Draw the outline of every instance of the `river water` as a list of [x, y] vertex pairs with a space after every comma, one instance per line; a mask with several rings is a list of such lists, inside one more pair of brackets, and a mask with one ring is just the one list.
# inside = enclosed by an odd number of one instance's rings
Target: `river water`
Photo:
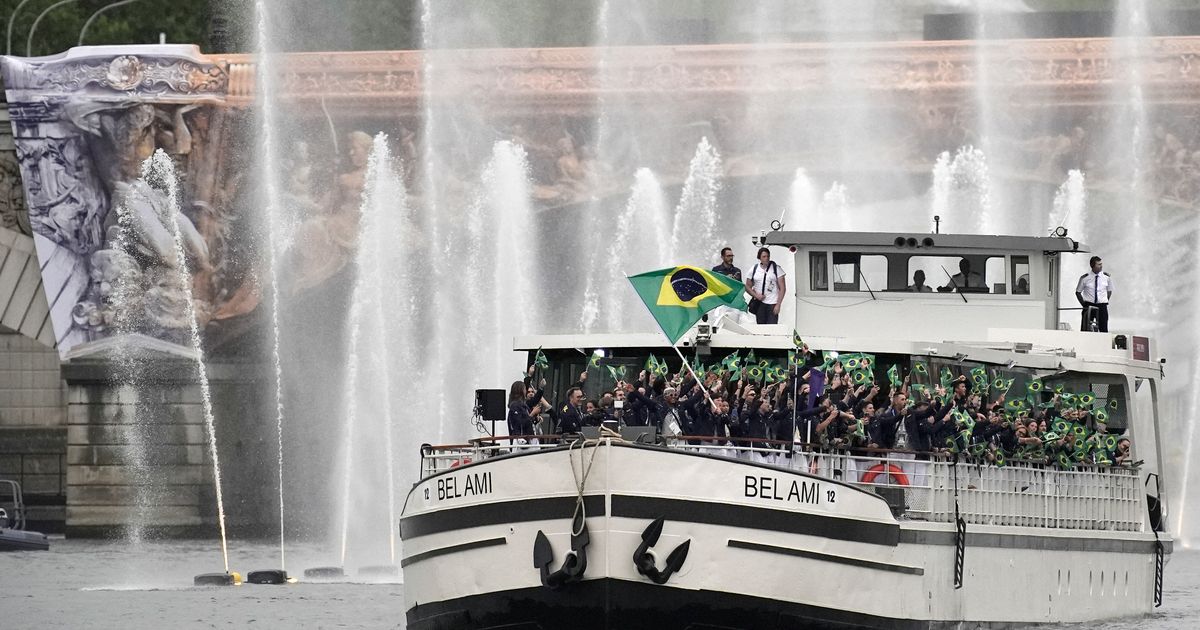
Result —
[[[123, 543], [55, 539], [49, 552], [0, 553], [0, 628], [18, 630], [51, 628], [111, 630], [217, 628], [367, 628], [404, 628], [403, 585], [396, 583], [301, 583], [279, 586], [246, 585], [230, 588], [192, 588], [193, 575], [223, 570], [217, 544], [190, 542], [148, 543], [135, 548]], [[1167, 569], [1164, 606], [1147, 618], [1134, 618], [1092, 625], [1088, 629], [1119, 630], [1192, 630], [1200, 627], [1200, 551], [1184, 551], [1174, 554]], [[279, 568], [277, 547], [241, 544], [231, 543], [231, 566], [244, 574], [252, 570]], [[289, 572], [301, 576], [305, 568], [330, 564], [331, 556], [314, 548], [288, 547]], [[1077, 630], [1082, 626], [1060, 626]]]

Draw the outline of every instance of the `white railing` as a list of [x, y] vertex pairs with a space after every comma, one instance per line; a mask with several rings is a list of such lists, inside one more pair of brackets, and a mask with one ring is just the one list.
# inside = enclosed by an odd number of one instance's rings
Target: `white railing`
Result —
[[[1003, 466], [949, 460], [942, 455], [920, 460], [916, 453], [899, 451], [854, 452], [813, 448], [767, 440], [737, 440], [707, 441], [667, 438], [667, 447], [779, 466], [876, 490], [902, 518], [935, 522], [954, 522], [956, 513], [970, 524], [1037, 527], [1078, 530], [1143, 531], [1145, 518], [1139, 474], [1134, 468], [1086, 465], [1063, 471], [1043, 463], [1016, 461]], [[422, 449], [423, 476], [502, 454], [559, 447], [563, 443], [551, 436], [523, 439], [476, 440], [471, 444]]]

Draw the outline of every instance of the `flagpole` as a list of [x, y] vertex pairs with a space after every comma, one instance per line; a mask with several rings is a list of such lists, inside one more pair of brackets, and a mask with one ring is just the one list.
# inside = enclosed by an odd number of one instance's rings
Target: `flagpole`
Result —
[[679, 357], [685, 366], [695, 379], [700, 386], [705, 398], [716, 412], [717, 408], [715, 403], [709, 394], [708, 389], [704, 384], [684, 357], [676, 345], [672, 342], [671, 347]]
[[[793, 369], [792, 381], [793, 379], [793, 396], [792, 400], [793, 410], [793, 435], [795, 430], [798, 417], [798, 392], [799, 370], [799, 362], [798, 364], [791, 366]], [[796, 353], [799, 353], [799, 349], [797, 349]], [[799, 356], [796, 357], [799, 361]]]

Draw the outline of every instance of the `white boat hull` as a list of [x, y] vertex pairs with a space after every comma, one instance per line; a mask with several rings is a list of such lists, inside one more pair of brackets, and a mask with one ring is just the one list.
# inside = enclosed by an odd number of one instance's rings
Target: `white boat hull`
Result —
[[[673, 450], [614, 443], [583, 449], [530, 452], [465, 465], [422, 480], [410, 493], [401, 522], [407, 618], [411, 630], [495, 628], [630, 628], [999, 627], [1045, 622], [1077, 622], [1142, 614], [1151, 610], [1155, 568], [1155, 539], [1151, 532], [1068, 531], [1042, 528], [969, 526], [966, 537], [963, 588], [955, 589], [955, 531], [952, 523], [897, 522], [883, 499], [852, 486], [774, 466]], [[591, 464], [583, 490], [589, 538], [583, 579], [548, 589], [534, 563], [534, 541], [542, 531], [553, 549], [552, 571], [562, 565], [571, 544], [572, 515], [578, 494], [576, 479]], [[690, 540], [688, 555], [680, 570], [660, 586], [639, 572], [632, 558], [645, 530], [657, 518], [665, 519], [662, 535], [653, 548], [660, 569], [673, 549]]]

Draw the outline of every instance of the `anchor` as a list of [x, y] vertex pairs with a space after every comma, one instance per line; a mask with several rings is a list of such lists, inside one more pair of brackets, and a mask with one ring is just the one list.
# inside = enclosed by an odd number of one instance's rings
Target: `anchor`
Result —
[[544, 533], [540, 529], [536, 534], [534, 546], [534, 567], [539, 569], [542, 585], [555, 591], [569, 583], [581, 580], [587, 566], [586, 548], [590, 543], [590, 537], [582, 512], [578, 512], [573, 519], [571, 542], [571, 549], [567, 554], [562, 567], [552, 573], [550, 566], [554, 559], [553, 549]]
[[656, 565], [654, 557], [649, 551], [658, 541], [663, 529], [665, 519], [661, 517], [651, 523], [644, 531], [641, 536], [642, 542], [633, 554], [633, 561], [639, 573], [659, 585], [665, 584], [672, 574], [680, 570], [686, 560], [690, 546], [690, 540], [685, 541], [677, 547], [668, 555], [665, 569], [659, 570]]

